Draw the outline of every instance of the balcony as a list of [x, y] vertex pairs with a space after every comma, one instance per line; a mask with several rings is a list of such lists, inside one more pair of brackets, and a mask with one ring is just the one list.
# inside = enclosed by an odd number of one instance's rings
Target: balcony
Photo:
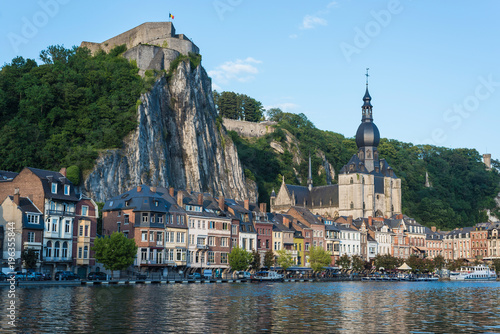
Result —
[[163, 246], [163, 241], [157, 241], [156, 244], [156, 246]]
[[43, 261], [47, 263], [48, 262], [55, 262], [59, 263], [68, 262], [72, 262], [72, 258], [68, 257], [44, 257]]
[[197, 249], [208, 250], [209, 248], [209, 246], [207, 245], [197, 244], [196, 247]]
[[50, 216], [56, 216], [54, 215], [65, 216], [75, 216], [75, 212], [71, 212], [66, 210], [47, 210], [47, 214]]

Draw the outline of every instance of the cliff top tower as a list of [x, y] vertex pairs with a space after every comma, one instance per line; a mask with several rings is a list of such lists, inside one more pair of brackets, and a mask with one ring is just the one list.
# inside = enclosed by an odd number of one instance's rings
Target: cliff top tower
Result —
[[147, 22], [138, 26], [105, 41], [101, 43], [87, 42], [85, 41], [81, 43], [80, 47], [87, 47], [94, 53], [99, 50], [103, 50], [107, 52], [119, 45], [125, 44], [128, 50], [129, 49], [142, 44], [152, 45], [172, 49], [182, 54], [186, 55], [190, 52], [198, 54], [199, 52], [199, 48], [183, 34], [176, 34], [175, 29], [172, 22]]

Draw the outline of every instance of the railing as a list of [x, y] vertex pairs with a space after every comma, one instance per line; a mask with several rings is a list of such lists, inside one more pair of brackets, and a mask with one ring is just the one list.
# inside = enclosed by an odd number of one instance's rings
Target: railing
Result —
[[[71, 257], [44, 257], [43, 260], [45, 262], [69, 262], [73, 260]], [[88, 259], [83, 259], [86, 260]]]
[[158, 246], [163, 246], [163, 241], [157, 241], [156, 244]]
[[70, 216], [75, 216], [75, 212], [71, 212], [66, 210], [48, 210], [47, 213], [49, 216], [52, 215]]
[[208, 250], [209, 248], [209, 246], [208, 245], [204, 245], [198, 244], [196, 245], [197, 249], [201, 249]]

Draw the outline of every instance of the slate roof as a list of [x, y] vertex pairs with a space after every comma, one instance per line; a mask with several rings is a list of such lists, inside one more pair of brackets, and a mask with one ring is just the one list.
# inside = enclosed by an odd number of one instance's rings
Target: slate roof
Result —
[[[36, 168], [26, 167], [41, 180], [45, 196], [47, 198], [55, 200], [72, 201], [76, 202], [79, 200], [75, 192], [75, 188], [73, 184], [65, 177], [61, 173], [57, 172], [39, 169]], [[57, 192], [53, 195], [51, 186], [52, 183], [58, 183]], [[64, 192], [64, 185], [70, 185], [70, 194], [65, 196]]]
[[318, 218], [317, 216], [311, 213], [308, 209], [301, 207], [296, 206], [292, 206], [292, 208], [296, 210], [308, 223], [316, 225], [324, 225]]
[[323, 206], [328, 205], [329, 207], [331, 202], [331, 206], [338, 207], [339, 205], [339, 200], [338, 183], [333, 185], [329, 185], [323, 186], [313, 187], [310, 193], [311, 204], [314, 204], [314, 206], [320, 206], [320, 199]]
[[[23, 228], [35, 229], [39, 229], [43, 230], [44, 228], [42, 213], [33, 203], [29, 198], [25, 197], [20, 197], [19, 199], [19, 203], [18, 208], [22, 211], [23, 215]], [[39, 224], [33, 224], [28, 222], [26, 214], [30, 213], [39, 215]], [[10, 194], [9, 199], [13, 201], [14, 199], [12, 195], [11, 196]]]
[[0, 182], [3, 181], [10, 181], [18, 175], [18, 173], [9, 171], [4, 171], [0, 170]]

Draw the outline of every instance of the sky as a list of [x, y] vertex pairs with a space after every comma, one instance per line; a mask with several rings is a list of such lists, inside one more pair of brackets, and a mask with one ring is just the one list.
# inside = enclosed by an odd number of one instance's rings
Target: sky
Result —
[[276, 107], [288, 112], [305, 114], [318, 128], [353, 137], [360, 123], [362, 99], [365, 91], [366, 69], [369, 68], [369, 90], [372, 97], [373, 115], [382, 137], [417, 144], [429, 144], [453, 148], [475, 148], [480, 154], [491, 153], [493, 159], [500, 159], [500, 147], [495, 140], [500, 122], [500, 46], [498, 42], [500, 2], [495, 0], [473, 1], [376, 0], [364, 1], [345, 0], [287, 1], [234, 0], [184, 1], [131, 1], [22, 0], [0, 2], [0, 64], [10, 63], [16, 56], [38, 60], [39, 52], [51, 45], [78, 46], [83, 41], [102, 42], [145, 22], [168, 21], [171, 12], [176, 32], [186, 34], [200, 49], [202, 64], [212, 79], [214, 89], [249, 95], [262, 103], [266, 109]]

